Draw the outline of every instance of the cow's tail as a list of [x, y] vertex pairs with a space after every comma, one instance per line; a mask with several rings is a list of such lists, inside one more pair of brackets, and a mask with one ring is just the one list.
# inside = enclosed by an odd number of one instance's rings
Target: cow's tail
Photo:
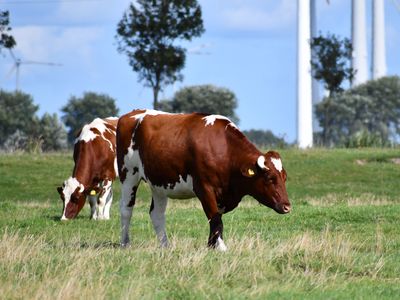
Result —
[[139, 113], [144, 112], [140, 110], [135, 110], [131, 112], [120, 117], [118, 121], [116, 135], [117, 160], [118, 169], [120, 180], [123, 183], [126, 177], [127, 169], [124, 162], [124, 156], [128, 153], [129, 149], [132, 145], [131, 144], [134, 132], [138, 125], [138, 120], [134, 116]]

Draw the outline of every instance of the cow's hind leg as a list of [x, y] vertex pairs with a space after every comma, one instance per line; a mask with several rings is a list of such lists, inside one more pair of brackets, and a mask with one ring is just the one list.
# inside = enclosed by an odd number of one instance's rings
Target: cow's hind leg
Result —
[[130, 241], [129, 236], [129, 231], [130, 223], [132, 215], [132, 211], [135, 204], [136, 194], [137, 188], [140, 182], [138, 176], [133, 175], [127, 176], [122, 185], [122, 194], [120, 203], [121, 225], [121, 246], [125, 247], [129, 245]]
[[163, 196], [157, 195], [153, 193], [152, 201], [150, 209], [150, 214], [154, 229], [156, 233], [158, 239], [162, 247], [167, 247], [168, 245], [168, 239], [166, 234], [165, 223], [165, 213], [167, 205], [168, 199], [166, 196]]

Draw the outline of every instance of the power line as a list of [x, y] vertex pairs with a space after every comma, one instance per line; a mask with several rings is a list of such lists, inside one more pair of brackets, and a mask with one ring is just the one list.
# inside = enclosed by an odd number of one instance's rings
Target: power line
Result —
[[12, 4], [46, 4], [69, 3], [67, 2], [71, 3], [90, 2], [96, 2], [105, 1], [103, 0], [35, 0], [31, 1], [27, 0], [3, 0], [2, 3], [5, 4], [11, 5]]

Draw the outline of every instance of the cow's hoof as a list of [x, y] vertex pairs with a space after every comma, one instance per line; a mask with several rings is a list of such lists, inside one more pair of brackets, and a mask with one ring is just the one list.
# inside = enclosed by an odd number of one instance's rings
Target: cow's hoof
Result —
[[131, 246], [132, 245], [128, 242], [129, 243], [122, 243], [120, 244], [121, 248], [126, 249], [126, 248], [130, 248]]
[[219, 251], [224, 252], [226, 252], [228, 249], [223, 240], [219, 237], [218, 238], [215, 244], [214, 248]]

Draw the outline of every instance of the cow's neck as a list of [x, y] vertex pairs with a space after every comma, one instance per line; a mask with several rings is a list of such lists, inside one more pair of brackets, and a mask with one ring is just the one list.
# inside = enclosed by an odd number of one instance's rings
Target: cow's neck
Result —
[[86, 187], [90, 186], [92, 185], [94, 180], [93, 175], [94, 174], [90, 168], [91, 168], [91, 165], [85, 166], [82, 164], [76, 164], [74, 169], [73, 172], [73, 177], [74, 177], [82, 184]]

